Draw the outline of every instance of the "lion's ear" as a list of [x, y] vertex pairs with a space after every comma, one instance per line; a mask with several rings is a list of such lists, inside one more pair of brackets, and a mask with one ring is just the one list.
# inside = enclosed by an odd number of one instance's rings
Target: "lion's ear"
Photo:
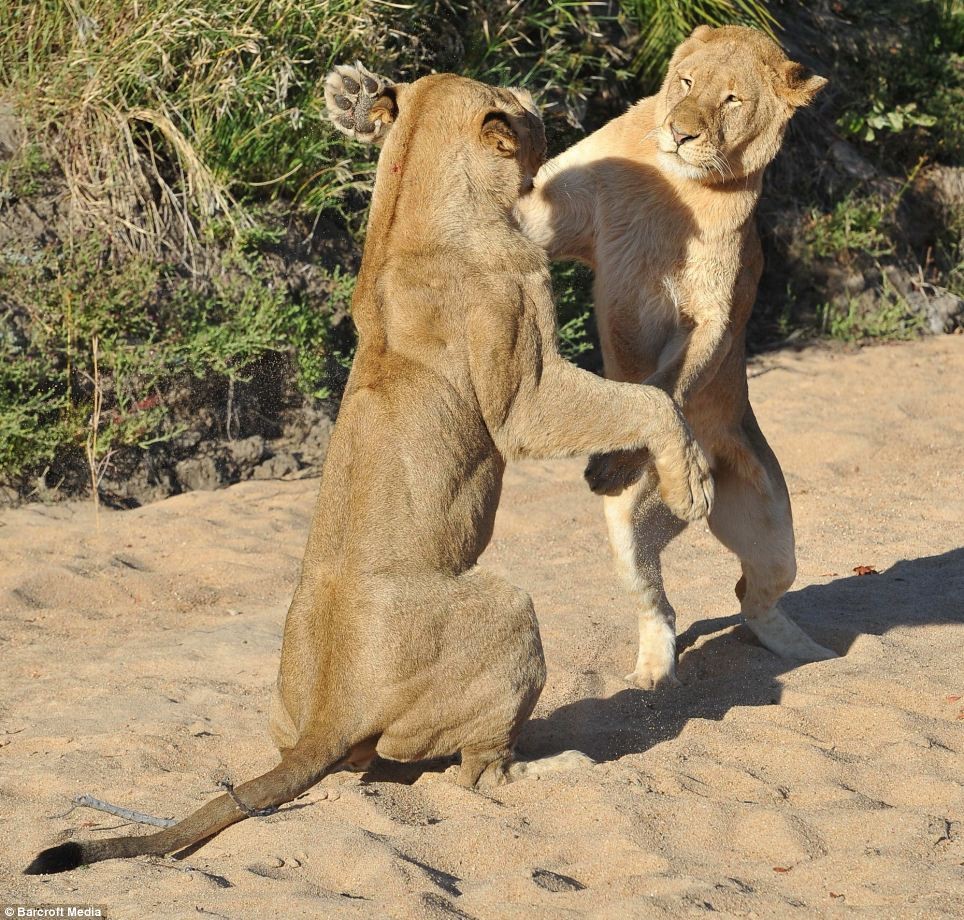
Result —
[[508, 116], [504, 112], [496, 110], [488, 113], [484, 118], [481, 131], [481, 139], [484, 146], [499, 156], [506, 157], [514, 157], [520, 146], [519, 137], [511, 126]]
[[508, 92], [512, 94], [525, 110], [537, 117], [541, 117], [539, 111], [538, 107], [532, 94], [529, 90], [521, 87], [507, 87]]
[[672, 73], [674, 67], [681, 61], [695, 51], [701, 45], [709, 41], [715, 31], [713, 27], [706, 25], [699, 25], [675, 49], [667, 68], [667, 73]]
[[687, 40], [696, 40], [700, 42], [708, 42], [714, 31], [713, 27], [704, 24], [704, 25], [697, 26], [689, 36]]
[[545, 157], [546, 151], [546, 141], [543, 121], [534, 98], [528, 90], [516, 87], [509, 87], [508, 89], [525, 110], [525, 122], [530, 152], [534, 158], [535, 163], [541, 165]]
[[820, 90], [828, 84], [827, 78], [817, 75], [806, 76], [805, 69], [801, 64], [788, 60], [782, 67], [779, 74], [778, 92], [787, 103], [794, 108], [798, 108], [808, 105]]

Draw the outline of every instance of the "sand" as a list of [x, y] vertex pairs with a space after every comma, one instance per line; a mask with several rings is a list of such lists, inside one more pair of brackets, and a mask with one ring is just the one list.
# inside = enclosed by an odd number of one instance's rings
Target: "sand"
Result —
[[[113, 917], [603, 918], [696, 915], [926, 917], [964, 914], [964, 337], [950, 337], [843, 354], [818, 350], [776, 354], [752, 365], [750, 385], [758, 416], [786, 471], [797, 523], [799, 574], [785, 607], [817, 640], [842, 654], [838, 660], [795, 667], [764, 650], [735, 617], [738, 564], [697, 524], [671, 548], [665, 568], [682, 630], [681, 688], [646, 694], [623, 681], [635, 659], [635, 609], [612, 575], [600, 503], [581, 482], [582, 461], [528, 462], [511, 467], [487, 564], [533, 594], [550, 666], [548, 684], [519, 748], [529, 756], [578, 747], [600, 762], [586, 771], [520, 782], [484, 795], [455, 786], [452, 768], [423, 772], [414, 782], [337, 773], [275, 816], [238, 824], [182, 860], [110, 861], [57, 877], [27, 878], [18, 872], [39, 848], [65, 839], [141, 830], [84, 807], [66, 814], [72, 797], [85, 792], [156, 815], [183, 816], [213, 795], [217, 778], [248, 779], [276, 762], [265, 726], [284, 616], [296, 579], [318, 481], [248, 482], [223, 491], [186, 494], [132, 511], [95, 513], [89, 503], [22, 507], [0, 517], [0, 902], [107, 905]], [[879, 574], [855, 575], [856, 566], [874, 566]]]

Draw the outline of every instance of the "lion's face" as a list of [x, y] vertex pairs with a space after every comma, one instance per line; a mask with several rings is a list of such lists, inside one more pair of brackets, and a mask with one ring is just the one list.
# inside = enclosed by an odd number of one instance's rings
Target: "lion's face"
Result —
[[701, 25], [675, 52], [657, 100], [657, 141], [660, 166], [669, 173], [695, 180], [721, 182], [749, 175], [763, 169], [778, 152], [787, 123], [797, 108], [808, 103], [827, 81], [821, 77], [803, 78], [801, 66], [789, 60], [775, 42], [756, 30], [739, 27], [712, 28]]

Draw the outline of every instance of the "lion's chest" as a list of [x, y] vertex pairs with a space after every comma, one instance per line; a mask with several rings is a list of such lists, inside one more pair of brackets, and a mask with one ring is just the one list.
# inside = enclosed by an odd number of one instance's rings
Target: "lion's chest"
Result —
[[674, 214], [667, 220], [655, 221], [638, 214], [634, 219], [623, 223], [621, 231], [607, 233], [597, 250], [596, 270], [597, 292], [610, 310], [636, 314], [650, 336], [658, 336], [661, 329], [667, 336], [676, 328], [681, 310], [685, 308], [691, 254], [689, 242]]

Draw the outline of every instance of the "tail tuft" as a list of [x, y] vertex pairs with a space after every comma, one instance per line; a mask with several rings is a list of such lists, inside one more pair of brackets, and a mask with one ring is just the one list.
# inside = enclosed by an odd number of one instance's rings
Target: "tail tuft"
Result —
[[58, 873], [73, 870], [84, 863], [82, 846], [75, 842], [69, 842], [61, 845], [43, 850], [30, 864], [23, 872], [27, 875], [42, 875]]

